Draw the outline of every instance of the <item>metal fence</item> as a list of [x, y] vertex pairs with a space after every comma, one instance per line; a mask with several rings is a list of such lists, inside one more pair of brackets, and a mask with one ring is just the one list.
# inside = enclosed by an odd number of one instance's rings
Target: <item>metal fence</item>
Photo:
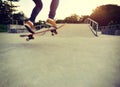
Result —
[[88, 17], [85, 21], [85, 23], [88, 23], [89, 24], [91, 29], [95, 36], [98, 36], [98, 23], [95, 21], [89, 18]]

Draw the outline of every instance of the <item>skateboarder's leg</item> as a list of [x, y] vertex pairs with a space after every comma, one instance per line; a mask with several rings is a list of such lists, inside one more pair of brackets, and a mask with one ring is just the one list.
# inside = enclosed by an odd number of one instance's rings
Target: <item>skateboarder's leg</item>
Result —
[[[47, 23], [48, 23], [52, 26], [56, 27], [57, 28], [56, 22], [55, 22], [54, 18], [56, 14], [56, 10], [57, 10], [59, 4], [59, 0], [52, 0], [50, 7], [49, 15], [48, 16]], [[55, 30], [50, 31], [53, 33], [53, 31], [56, 35], [57, 33], [57, 31]]]
[[54, 19], [55, 15], [56, 15], [56, 11], [58, 7], [59, 3], [59, 0], [52, 0], [50, 7], [49, 18]]
[[55, 18], [57, 8], [59, 3], [59, 0], [52, 0], [50, 7], [50, 9], [47, 21], [49, 23], [53, 26], [56, 26], [56, 22], [54, 20], [54, 16]]
[[30, 16], [30, 21], [34, 22], [37, 16], [41, 10], [43, 6], [43, 5], [41, 0], [33, 0], [35, 4], [35, 6], [32, 11], [31, 18]]
[[25, 26], [29, 27], [26, 29], [30, 29], [28, 30], [34, 32], [35, 26], [34, 28], [34, 24], [33, 24], [37, 16], [41, 10], [43, 6], [42, 1], [40, 0], [33, 0], [35, 4], [35, 6], [32, 11], [31, 16], [27, 22], [26, 21]]

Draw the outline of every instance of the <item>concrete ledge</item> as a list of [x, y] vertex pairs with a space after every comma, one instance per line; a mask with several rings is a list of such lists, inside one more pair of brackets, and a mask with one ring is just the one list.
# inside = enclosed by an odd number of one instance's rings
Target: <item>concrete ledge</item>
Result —
[[120, 30], [116, 30], [115, 33], [115, 35], [120, 35]]
[[115, 31], [116, 30], [108, 29], [103, 29], [101, 30], [102, 34], [113, 35], [114, 35]]
[[8, 32], [11, 33], [22, 33], [27, 32], [26, 28], [22, 25], [17, 25], [11, 24], [7, 26]]

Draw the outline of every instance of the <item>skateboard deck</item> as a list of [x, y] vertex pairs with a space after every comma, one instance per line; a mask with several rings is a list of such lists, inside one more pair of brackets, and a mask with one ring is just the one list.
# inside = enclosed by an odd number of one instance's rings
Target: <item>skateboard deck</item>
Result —
[[[19, 36], [21, 37], [27, 37], [26, 40], [27, 41], [28, 41], [30, 40], [35, 38], [33, 36], [37, 35], [51, 31], [57, 30], [64, 26], [66, 24], [63, 24], [57, 27], [58, 28], [53, 27], [45, 29], [46, 30], [43, 29], [38, 32], [33, 33], [29, 34], [23, 34]], [[52, 32], [52, 36], [55, 34], [57, 34], [57, 31], [56, 33]]]

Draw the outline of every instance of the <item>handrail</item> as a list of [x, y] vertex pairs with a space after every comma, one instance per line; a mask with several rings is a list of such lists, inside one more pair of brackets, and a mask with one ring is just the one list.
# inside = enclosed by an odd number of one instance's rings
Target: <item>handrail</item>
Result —
[[90, 18], [88, 18], [84, 21], [89, 24], [90, 24], [90, 29], [91, 27], [92, 31], [95, 35], [96, 36], [98, 36], [98, 23]]

